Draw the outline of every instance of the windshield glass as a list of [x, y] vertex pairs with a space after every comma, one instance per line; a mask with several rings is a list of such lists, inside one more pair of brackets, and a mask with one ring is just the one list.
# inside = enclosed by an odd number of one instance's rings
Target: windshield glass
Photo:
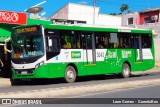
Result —
[[11, 56], [13, 58], [26, 58], [39, 56], [44, 55], [44, 48], [42, 34], [37, 34], [39, 33], [35, 34], [34, 32], [34, 35], [30, 33], [29, 34], [25, 33], [27, 34], [22, 33], [24, 34], [14, 35], [12, 37], [12, 50], [13, 48]]

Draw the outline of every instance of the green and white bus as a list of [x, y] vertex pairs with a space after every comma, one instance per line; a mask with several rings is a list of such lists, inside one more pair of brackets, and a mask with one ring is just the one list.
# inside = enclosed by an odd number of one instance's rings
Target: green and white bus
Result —
[[131, 72], [142, 71], [150, 69], [155, 66], [154, 43], [153, 38], [153, 34], [151, 30], [147, 30], [127, 28], [119, 27], [121, 28], [101, 27], [97, 26], [79, 25], [33, 25], [31, 26], [22, 26], [13, 28], [11, 38], [11, 45], [12, 49], [11, 51], [12, 77], [12, 82], [14, 82], [23, 79], [29, 79], [48, 78], [46, 79], [55, 78], [65, 78], [66, 82], [74, 82], [77, 76], [95, 75], [112, 74], [121, 74], [125, 78], [130, 76]]

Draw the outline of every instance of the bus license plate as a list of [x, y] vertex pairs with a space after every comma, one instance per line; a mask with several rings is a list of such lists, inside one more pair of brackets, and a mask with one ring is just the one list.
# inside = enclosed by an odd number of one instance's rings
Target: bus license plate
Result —
[[27, 74], [27, 71], [21, 71], [21, 74]]

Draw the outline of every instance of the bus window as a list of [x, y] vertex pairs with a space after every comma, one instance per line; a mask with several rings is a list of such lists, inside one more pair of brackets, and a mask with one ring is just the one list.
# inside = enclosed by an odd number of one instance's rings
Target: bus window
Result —
[[76, 33], [75, 37], [74, 35], [75, 39], [76, 43], [75, 41], [76, 48], [81, 49], [82, 48], [81, 43], [81, 36], [80, 32], [76, 32]]
[[[72, 49], [77, 48], [77, 42], [79, 41], [80, 42], [80, 40], [78, 40], [78, 39], [77, 35], [78, 37], [77, 32], [73, 31], [60, 31], [61, 39], [61, 48], [64, 49], [69, 49], [74, 48]], [[79, 47], [80, 49], [80, 46]]]
[[86, 32], [85, 32], [81, 34], [82, 39], [83, 43], [82, 42], [83, 46], [83, 49], [92, 49], [92, 35], [93, 37], [92, 33]]
[[141, 35], [133, 34], [132, 34], [131, 38], [132, 44], [132, 48], [137, 49], [139, 49], [139, 36]]
[[106, 33], [95, 33], [96, 39], [96, 48], [99, 49], [103, 49], [107, 47], [108, 43], [106, 35]]
[[52, 52], [59, 52], [60, 51], [59, 44], [59, 38], [55, 36], [51, 37], [49, 37], [48, 40], [49, 51]]
[[[55, 30], [51, 30], [47, 29], [45, 30], [46, 44], [46, 48], [47, 56], [47, 60], [53, 57], [58, 55], [60, 52], [60, 44], [59, 35], [59, 31]], [[37, 49], [39, 47], [38, 45]]]
[[110, 44], [109, 48], [117, 48], [119, 44], [118, 41], [117, 33], [110, 33], [110, 38], [109, 42]]
[[131, 34], [127, 33], [118, 33], [118, 36], [119, 46], [117, 47], [122, 48], [131, 48]]
[[86, 41], [87, 49], [92, 49], [92, 42], [91, 35], [86, 35]]
[[147, 35], [142, 35], [142, 48], [151, 48], [151, 44], [153, 43], [151, 43], [152, 39], [151, 36], [146, 34]]

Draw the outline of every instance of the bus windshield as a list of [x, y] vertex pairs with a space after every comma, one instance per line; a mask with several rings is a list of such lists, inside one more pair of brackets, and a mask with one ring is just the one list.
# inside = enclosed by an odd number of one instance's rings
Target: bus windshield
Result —
[[34, 33], [22, 33], [24, 34], [13, 35], [12, 38], [12, 50], [13, 48], [12, 52], [11, 57], [16, 59], [17, 58], [24, 58], [35, 57], [44, 55], [44, 47], [43, 43], [44, 45], [42, 34], [40, 33], [32, 34]]

